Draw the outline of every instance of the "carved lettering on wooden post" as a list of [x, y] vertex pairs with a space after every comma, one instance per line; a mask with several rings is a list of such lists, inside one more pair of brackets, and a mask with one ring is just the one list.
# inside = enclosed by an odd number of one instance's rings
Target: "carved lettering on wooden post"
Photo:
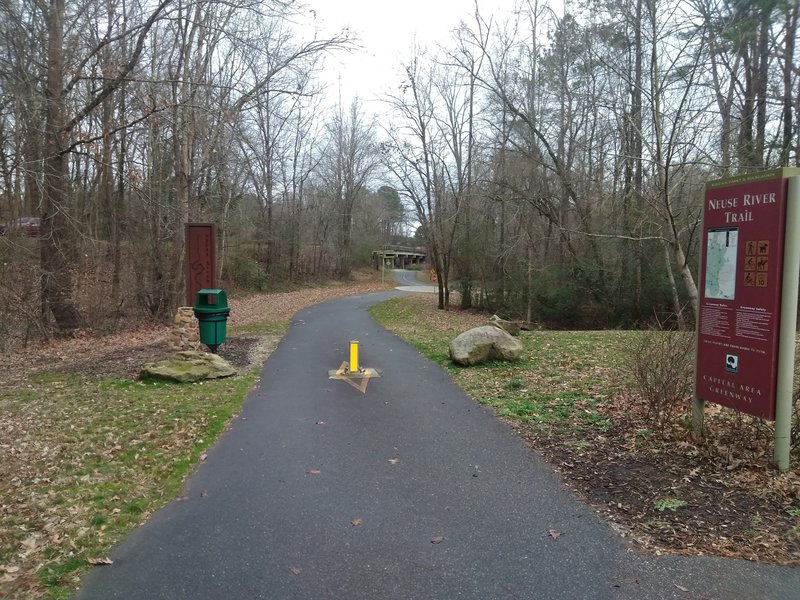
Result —
[[215, 223], [186, 223], [186, 303], [189, 307], [194, 305], [197, 292], [201, 289], [210, 288], [216, 288], [216, 267], [215, 246], [216, 238]]

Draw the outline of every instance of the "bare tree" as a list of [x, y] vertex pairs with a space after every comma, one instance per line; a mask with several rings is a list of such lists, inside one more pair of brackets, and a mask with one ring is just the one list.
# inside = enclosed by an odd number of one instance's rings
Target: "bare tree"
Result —
[[[81, 70], [101, 48], [92, 48], [77, 66], [77, 74], [66, 82], [64, 32], [66, 15], [64, 0], [51, 0], [46, 12], [47, 34], [47, 72], [45, 89], [46, 109], [42, 190], [41, 259], [43, 272], [42, 287], [42, 298], [62, 331], [70, 331], [81, 325], [81, 317], [72, 300], [72, 279], [69, 266], [70, 259], [68, 222], [69, 182], [67, 167], [68, 154], [82, 142], [72, 137], [77, 127], [119, 87], [138, 62], [151, 29], [173, 0], [162, 0], [137, 28], [125, 31], [125, 37], [133, 34], [135, 41], [132, 52], [124, 63], [81, 105], [72, 111], [68, 110], [67, 95], [81, 78]], [[114, 38], [100, 42], [102, 47]]]
[[357, 201], [365, 192], [368, 179], [375, 171], [379, 163], [375, 135], [375, 122], [365, 115], [358, 99], [354, 99], [346, 113], [341, 103], [327, 124], [328, 141], [327, 151], [321, 165], [326, 189], [333, 199], [332, 204], [337, 218], [336, 269], [336, 278], [345, 279], [350, 276], [352, 265], [352, 238], [353, 212]]
[[427, 245], [433, 268], [437, 276], [439, 309], [448, 309], [450, 300], [449, 274], [453, 256], [453, 243], [460, 216], [456, 203], [459, 199], [452, 196], [452, 188], [448, 190], [449, 151], [437, 118], [437, 99], [435, 61], [428, 61], [429, 57], [423, 51], [417, 51], [411, 61], [404, 66], [405, 80], [399, 93], [387, 99], [397, 116], [396, 125], [387, 131], [389, 141], [384, 144], [384, 163], [397, 182], [399, 193], [413, 204], [419, 223], [426, 233]]

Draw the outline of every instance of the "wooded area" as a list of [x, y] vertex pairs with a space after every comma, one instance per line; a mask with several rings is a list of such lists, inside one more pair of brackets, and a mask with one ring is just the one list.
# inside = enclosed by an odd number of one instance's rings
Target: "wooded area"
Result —
[[182, 297], [185, 222], [216, 222], [220, 281], [225, 288], [263, 290], [290, 283], [348, 277], [353, 267], [369, 263], [370, 251], [384, 244], [423, 245], [438, 276], [440, 309], [449, 307], [451, 290], [459, 291], [461, 303], [558, 327], [639, 326], [653, 321], [689, 327], [697, 310], [696, 272], [702, 187], [710, 179], [773, 167], [800, 165], [800, 64], [796, 42], [799, 3], [795, 0], [603, 0], [572, 6], [560, 17], [543, 2], [522, 1], [507, 21], [486, 19], [479, 8], [436, 48], [412, 48], [399, 70], [402, 83], [386, 96], [382, 115], [369, 114], [359, 100], [337, 104], [319, 83], [326, 58], [358, 47], [348, 32], [316, 36], [313, 14], [294, 1], [129, 0], [79, 1], [0, 0], [0, 206], [0, 338], [5, 343], [88, 327], [109, 330], [141, 317], [169, 318]]

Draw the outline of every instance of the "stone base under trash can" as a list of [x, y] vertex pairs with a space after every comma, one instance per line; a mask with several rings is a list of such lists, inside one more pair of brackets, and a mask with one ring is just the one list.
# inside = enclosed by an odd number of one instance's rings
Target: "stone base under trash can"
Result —
[[198, 321], [194, 314], [193, 307], [189, 306], [179, 307], [173, 321], [168, 340], [168, 347], [171, 352], [190, 351], [195, 351], [200, 349], [199, 328]]

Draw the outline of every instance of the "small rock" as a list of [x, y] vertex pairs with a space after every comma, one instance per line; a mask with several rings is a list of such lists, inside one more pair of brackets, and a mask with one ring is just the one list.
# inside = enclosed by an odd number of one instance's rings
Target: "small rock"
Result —
[[502, 329], [513, 336], [518, 336], [520, 333], [522, 323], [519, 321], [512, 321], [503, 319], [496, 315], [493, 315], [489, 320], [489, 324]]

